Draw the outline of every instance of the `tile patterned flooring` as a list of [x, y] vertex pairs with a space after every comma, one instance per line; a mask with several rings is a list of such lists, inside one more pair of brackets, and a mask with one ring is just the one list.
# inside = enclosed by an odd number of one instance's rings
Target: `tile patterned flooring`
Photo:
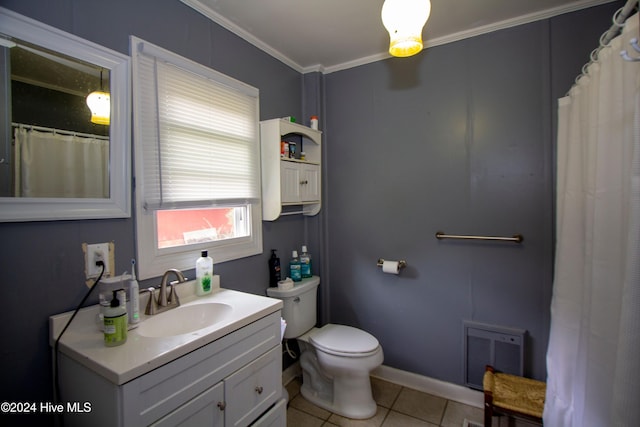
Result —
[[287, 427], [330, 427], [334, 426], [353, 427], [461, 427], [465, 419], [483, 424], [483, 410], [478, 408], [466, 405], [437, 396], [422, 392], [372, 377], [372, 386], [373, 396], [378, 406], [376, 416], [366, 420], [354, 420], [345, 418], [318, 407], [305, 400], [299, 392], [301, 381], [298, 377], [290, 382], [286, 387], [289, 394], [289, 405], [287, 411]]

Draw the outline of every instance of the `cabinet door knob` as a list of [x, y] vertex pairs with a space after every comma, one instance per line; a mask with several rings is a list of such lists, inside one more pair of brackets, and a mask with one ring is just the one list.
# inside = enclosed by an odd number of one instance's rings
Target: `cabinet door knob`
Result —
[[255, 390], [258, 394], [262, 394], [263, 390], [263, 387], [261, 386], [257, 386], [255, 389]]
[[226, 404], [223, 400], [222, 402], [218, 402], [217, 404], [218, 408], [222, 411], [224, 411], [226, 407]]

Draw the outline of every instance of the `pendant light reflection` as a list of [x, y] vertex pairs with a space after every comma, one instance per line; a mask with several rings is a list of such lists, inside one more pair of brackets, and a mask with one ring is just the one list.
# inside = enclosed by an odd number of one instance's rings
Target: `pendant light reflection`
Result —
[[110, 93], [102, 91], [102, 70], [100, 76], [101, 90], [90, 93], [86, 98], [86, 102], [91, 111], [91, 122], [95, 124], [106, 125], [110, 125]]
[[414, 55], [418, 53], [423, 49], [422, 34], [422, 30], [428, 19], [430, 14], [431, 5], [429, 0], [385, 0], [381, 13], [383, 24], [389, 33], [390, 37], [390, 42], [389, 53], [394, 56], [399, 57], [406, 57]]

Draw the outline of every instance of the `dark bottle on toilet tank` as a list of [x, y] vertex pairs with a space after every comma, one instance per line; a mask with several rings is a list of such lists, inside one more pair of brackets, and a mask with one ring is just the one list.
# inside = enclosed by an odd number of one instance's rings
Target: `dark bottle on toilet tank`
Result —
[[269, 287], [276, 287], [281, 279], [281, 274], [280, 259], [277, 257], [275, 248], [271, 250], [271, 255], [268, 262], [269, 270]]

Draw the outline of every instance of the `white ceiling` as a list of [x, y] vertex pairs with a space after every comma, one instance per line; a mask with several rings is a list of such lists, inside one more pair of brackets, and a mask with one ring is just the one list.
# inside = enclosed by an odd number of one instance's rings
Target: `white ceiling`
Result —
[[[381, 23], [380, 12], [384, 0], [180, 0], [206, 16], [300, 72], [320, 71], [327, 73], [387, 58], [388, 34]], [[609, 0], [431, 0], [431, 14], [423, 33], [425, 48], [431, 47], [489, 32], [613, 1]]]

